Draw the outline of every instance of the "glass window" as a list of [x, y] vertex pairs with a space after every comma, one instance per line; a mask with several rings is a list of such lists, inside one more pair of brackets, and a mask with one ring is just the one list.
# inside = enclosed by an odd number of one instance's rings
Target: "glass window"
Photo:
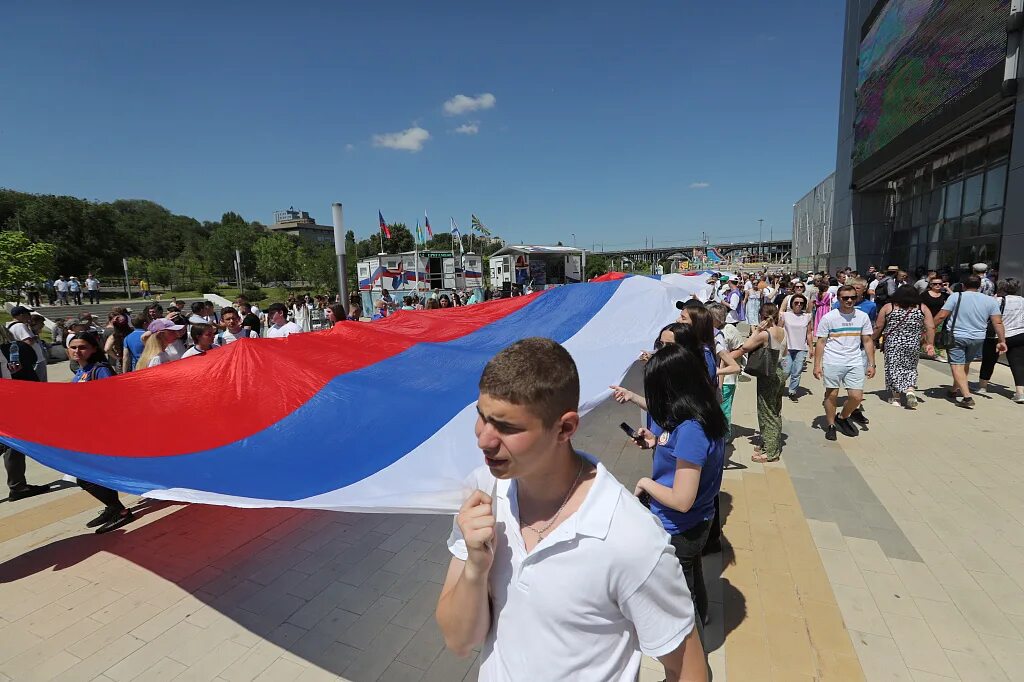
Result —
[[961, 220], [960, 236], [964, 237], [973, 237], [979, 235], [979, 223], [980, 219], [978, 214], [971, 215], [965, 215]]
[[917, 239], [919, 244], [926, 244], [930, 241], [929, 234], [930, 230], [928, 226], [927, 225], [916, 228], [916, 230], [918, 235]]
[[1003, 210], [985, 212], [981, 218], [979, 234], [998, 234], [1002, 232]]
[[931, 270], [934, 270], [938, 268], [940, 260], [940, 249], [931, 246], [928, 251], [926, 267]]
[[943, 221], [941, 233], [941, 240], [951, 240], [959, 237], [960, 222], [959, 218]]
[[961, 215], [961, 201], [963, 190], [963, 183], [959, 181], [946, 187], [946, 195], [944, 217], [948, 219], [957, 218]]
[[943, 214], [944, 196], [944, 192], [943, 188], [938, 188], [931, 193], [931, 199], [928, 208], [928, 223], [933, 225], [939, 221]]
[[1007, 165], [1003, 165], [988, 169], [986, 176], [983, 205], [984, 210], [996, 208], [1002, 208], [1003, 206], [1007, 172]]
[[915, 196], [913, 203], [913, 215], [912, 226], [918, 226], [923, 225], [927, 223], [928, 194]]
[[984, 175], [980, 173], [970, 177], [965, 181], [963, 193], [963, 214], [967, 215], [975, 213], [979, 211], [981, 207]]
[[997, 260], [999, 242], [997, 238], [996, 240], [988, 240], [972, 246], [972, 257], [971, 262], [986, 262], [991, 263]]

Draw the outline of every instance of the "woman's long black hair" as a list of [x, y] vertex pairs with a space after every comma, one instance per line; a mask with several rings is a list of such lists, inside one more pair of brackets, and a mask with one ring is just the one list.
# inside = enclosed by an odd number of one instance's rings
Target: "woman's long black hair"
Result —
[[709, 440], [722, 438], [727, 434], [728, 426], [715, 389], [707, 379], [707, 368], [703, 355], [681, 344], [667, 344], [653, 354], [644, 367], [644, 389], [649, 413], [654, 422], [667, 431], [673, 430], [687, 420], [695, 420], [700, 424]]

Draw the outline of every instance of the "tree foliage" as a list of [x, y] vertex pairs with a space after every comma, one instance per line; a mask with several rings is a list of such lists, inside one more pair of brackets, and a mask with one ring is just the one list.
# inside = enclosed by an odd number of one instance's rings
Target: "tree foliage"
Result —
[[[332, 291], [336, 288], [335, 260], [332, 245], [321, 246], [285, 235], [268, 233], [261, 223], [248, 221], [234, 210], [223, 213], [219, 221], [200, 221], [188, 216], [178, 215], [151, 201], [135, 199], [95, 202], [69, 196], [39, 195], [0, 188], [0, 229], [23, 233], [32, 244], [52, 244], [51, 260], [32, 279], [93, 272], [102, 280], [121, 276], [121, 258], [127, 258], [132, 279], [147, 278], [152, 285], [182, 289], [198, 283], [234, 279], [235, 249], [240, 251], [247, 279], [255, 276], [266, 283], [304, 279], [314, 288]], [[349, 286], [355, 289], [357, 260], [379, 253], [382, 244], [376, 231], [360, 241], [351, 230], [346, 235]], [[415, 250], [414, 235], [406, 224], [390, 224], [391, 238], [382, 240], [384, 252], [391, 254]], [[500, 238], [468, 234], [462, 237], [461, 250], [482, 254], [486, 268], [488, 256], [505, 244]], [[452, 251], [452, 235], [440, 230], [420, 248], [437, 251]], [[4, 266], [12, 260], [4, 256]]]
[[612, 269], [612, 264], [610, 260], [607, 256], [592, 254], [587, 257], [585, 272], [585, 279], [590, 279], [604, 274], [608, 272]]
[[298, 240], [291, 236], [280, 233], [270, 233], [261, 237], [253, 246], [253, 253], [257, 273], [265, 283], [283, 282], [294, 277], [298, 262]]
[[25, 233], [14, 231], [2, 231], [0, 235], [0, 288], [5, 289], [18, 290], [25, 282], [42, 282], [53, 269], [56, 250], [56, 245], [46, 242], [32, 242]]

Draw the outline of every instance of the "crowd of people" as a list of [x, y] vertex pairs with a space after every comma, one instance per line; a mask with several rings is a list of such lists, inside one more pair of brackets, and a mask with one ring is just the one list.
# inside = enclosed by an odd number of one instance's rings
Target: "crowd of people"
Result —
[[42, 298], [45, 294], [48, 305], [52, 306], [83, 305], [83, 292], [90, 304], [100, 304], [100, 282], [90, 271], [83, 281], [73, 275], [69, 277], [61, 275], [53, 279], [47, 279], [41, 283], [36, 281], [27, 281], [21, 286], [29, 307], [39, 307], [43, 305]]
[[[1016, 278], [997, 279], [984, 263], [958, 282], [939, 272], [918, 271], [915, 281], [897, 267], [858, 272], [713, 275], [703, 293], [676, 303], [679, 317], [662, 327], [649, 350], [642, 350], [643, 393], [612, 385], [613, 399], [645, 410], [644, 424], [622, 425], [638, 448], [652, 451], [651, 475], [640, 479], [630, 494], [593, 458], [572, 449], [571, 439], [578, 427], [579, 379], [571, 356], [557, 343], [540, 338], [517, 342], [494, 357], [481, 376], [476, 433], [485, 461], [477, 487], [455, 520], [449, 544], [453, 557], [436, 612], [448, 646], [461, 653], [483, 644], [483, 669], [500, 671], [506, 652], [543, 650], [538, 639], [553, 627], [570, 624], [552, 636], [558, 656], [536, 655], [538, 672], [634, 674], [640, 651], [661, 659], [669, 679], [704, 679], [703, 628], [710, 614], [701, 556], [721, 549], [720, 488], [732, 431], [732, 408], [742, 372], [755, 378], [759, 442], [752, 461], [773, 462], [781, 458], [783, 399], [800, 400], [805, 366], [823, 384], [824, 438], [855, 437], [869, 421], [862, 404], [865, 381], [875, 376], [877, 351], [882, 351], [888, 403], [914, 410], [918, 405], [918, 362], [924, 357], [949, 363], [952, 382], [948, 397], [964, 410], [976, 407], [972, 395], [987, 395], [997, 358], [1005, 353], [1014, 382], [1013, 401], [1024, 404], [1024, 301]], [[294, 297], [261, 310], [242, 297], [218, 312], [209, 301], [149, 303], [137, 315], [120, 306], [110, 310], [104, 327], [91, 314], [56, 325], [54, 339], [66, 347], [76, 383], [89, 382], [203, 355], [244, 338], [282, 338], [309, 330], [318, 310], [331, 326], [364, 319], [358, 293], [345, 305], [320, 297]], [[47, 351], [41, 338], [43, 319], [20, 305], [3, 331], [4, 378], [45, 382]], [[474, 304], [476, 295], [403, 296], [399, 302], [385, 290], [374, 305], [373, 320], [400, 311]], [[103, 511], [86, 525], [103, 534], [134, 519], [114, 490], [80, 479], [77, 484], [103, 504]], [[25, 456], [9, 447], [4, 455], [12, 501], [48, 490], [25, 481]], [[972, 388], [967, 379], [971, 362], [981, 361], [980, 381]], [[573, 568], [585, 567], [598, 581], [576, 581]], [[603, 658], [573, 656], [577, 652], [605, 651]], [[516, 625], [496, 631], [497, 619]], [[540, 551], [568, 541], [563, 551]]]

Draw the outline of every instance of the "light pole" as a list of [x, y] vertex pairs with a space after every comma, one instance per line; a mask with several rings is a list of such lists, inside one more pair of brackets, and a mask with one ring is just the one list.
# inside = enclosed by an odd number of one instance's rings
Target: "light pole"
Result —
[[575, 233], [571, 233], [571, 235], [573, 242], [573, 247], [576, 248], [576, 237]]
[[764, 219], [758, 219], [759, 225], [759, 238], [758, 242], [759, 260], [763, 261], [764, 256], [763, 247], [763, 225]]
[[346, 249], [345, 236], [343, 222], [343, 207], [341, 203], [337, 202], [332, 204], [332, 213], [334, 232], [335, 249], [337, 260], [337, 271], [339, 291], [339, 301], [348, 311], [347, 273], [346, 262]]

